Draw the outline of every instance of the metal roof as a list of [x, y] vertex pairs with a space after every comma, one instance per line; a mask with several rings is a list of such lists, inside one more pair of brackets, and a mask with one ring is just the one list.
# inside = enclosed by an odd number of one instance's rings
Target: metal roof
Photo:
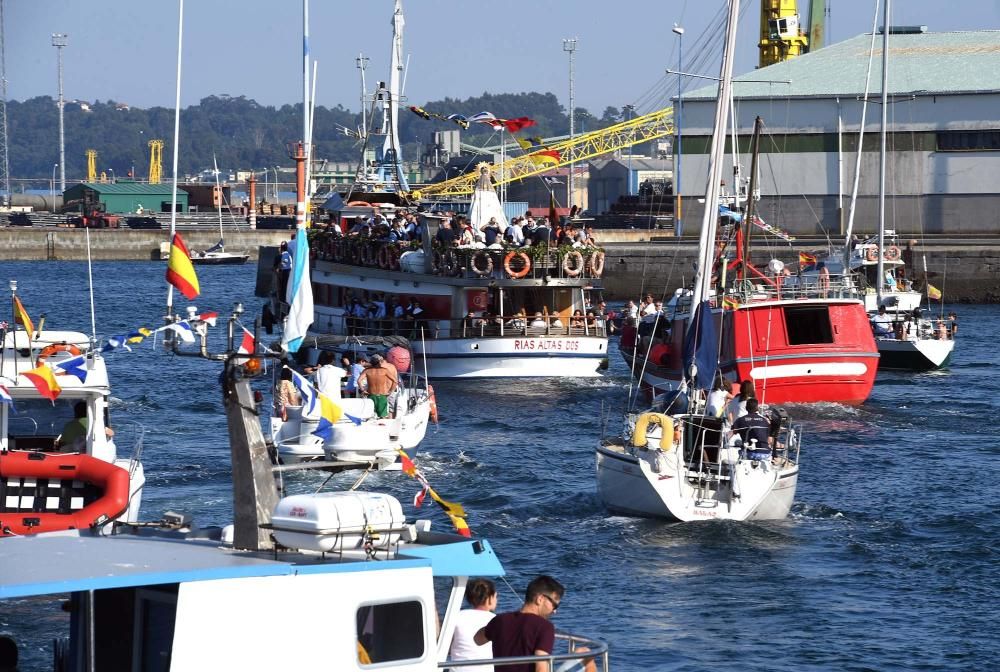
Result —
[[[892, 33], [889, 38], [889, 94], [913, 94], [922, 95], [1000, 92], [1000, 30], [906, 34]], [[750, 72], [734, 78], [734, 96], [740, 99], [853, 96], [863, 96], [871, 43], [871, 34], [863, 34], [848, 40], [790, 60]], [[871, 93], [881, 93], [882, 37], [879, 33], [876, 37], [869, 89]], [[682, 94], [685, 101], [716, 98], [717, 84]]]
[[[154, 195], [158, 196], [163, 195], [170, 196], [172, 192], [172, 184], [150, 184], [134, 182], [98, 183], [85, 182], [81, 185], [106, 195], [114, 194], [129, 195], [138, 195], [143, 196], [150, 195]], [[182, 186], [178, 186], [178, 193], [187, 195]]]
[[274, 559], [272, 554], [241, 552], [219, 547], [218, 541], [183, 540], [149, 536], [121, 535], [102, 537], [66, 532], [6, 538], [0, 544], [0, 599], [78, 591], [221, 579], [315, 573], [352, 572], [430, 566], [435, 576], [501, 576], [505, 571], [486, 540], [465, 540], [450, 534], [427, 533], [428, 537], [439, 539], [439, 544], [403, 546], [395, 559], [380, 562], [356, 561], [286, 553]]

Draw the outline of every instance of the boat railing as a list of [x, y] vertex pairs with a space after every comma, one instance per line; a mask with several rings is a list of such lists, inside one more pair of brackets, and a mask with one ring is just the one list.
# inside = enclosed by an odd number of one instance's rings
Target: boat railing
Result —
[[603, 641], [563, 632], [557, 632], [555, 638], [558, 643], [565, 643], [568, 652], [559, 654], [553, 653], [543, 656], [532, 655], [528, 656], [456, 661], [450, 660], [438, 663], [438, 669], [453, 669], [458, 670], [475, 666], [490, 665], [499, 672], [514, 665], [523, 665], [527, 663], [547, 662], [549, 670], [555, 670], [559, 662], [593, 660], [599, 671], [605, 672], [609, 671], [609, 658], [608, 645]]
[[513, 315], [509, 316], [464, 318], [460, 319], [407, 319], [401, 318], [385, 319], [345, 317], [347, 333], [403, 336], [413, 341], [426, 340], [441, 340], [461, 338], [514, 338], [537, 337], [607, 337], [607, 330], [604, 321], [596, 318], [592, 321], [583, 320], [582, 325], [567, 317], [568, 324], [550, 317], [536, 319]]
[[[475, 279], [594, 279], [602, 277], [605, 261], [605, 253], [600, 247], [565, 245], [539, 245], [519, 247], [508, 245], [484, 248], [464, 247], [445, 247], [435, 243], [433, 247], [430, 273], [444, 277], [461, 277]], [[323, 230], [310, 235], [310, 250], [315, 259], [357, 266], [387, 270], [400, 270], [400, 258], [404, 252], [423, 250], [418, 241], [392, 241], [362, 236], [339, 236]]]
[[749, 280], [739, 281], [727, 294], [727, 298], [733, 299], [742, 304], [765, 300], [817, 299], [858, 298], [858, 288], [853, 275], [849, 273], [839, 274], [821, 272], [795, 275], [779, 275], [766, 281]]
[[118, 454], [122, 456], [128, 456], [130, 477], [132, 476], [141, 462], [145, 430], [144, 426], [139, 423], [131, 421], [115, 423], [113, 440]]

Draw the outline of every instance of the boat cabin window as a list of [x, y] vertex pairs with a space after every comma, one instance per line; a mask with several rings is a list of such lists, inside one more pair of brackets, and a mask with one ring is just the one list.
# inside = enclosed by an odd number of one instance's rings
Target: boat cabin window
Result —
[[359, 607], [356, 618], [358, 647], [357, 651], [359, 662], [363, 664], [377, 664], [387, 662], [421, 658], [424, 654], [424, 617], [422, 604], [415, 600], [410, 601], [367, 605]]
[[789, 306], [784, 308], [785, 320], [789, 345], [798, 345], [824, 343], [833, 343], [834, 339], [828, 307], [824, 305], [814, 306]]
[[6, 407], [9, 413], [7, 427], [8, 449], [31, 450], [53, 450], [55, 438], [60, 435], [68, 422], [74, 418], [73, 407], [80, 399], [57, 399], [55, 404], [46, 399], [19, 399], [12, 411], [10, 406]]

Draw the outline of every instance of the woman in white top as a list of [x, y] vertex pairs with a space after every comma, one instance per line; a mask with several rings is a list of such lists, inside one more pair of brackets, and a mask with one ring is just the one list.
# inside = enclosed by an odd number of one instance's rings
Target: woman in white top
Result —
[[748, 379], [743, 381], [740, 386], [740, 392], [738, 396], [734, 397], [727, 407], [727, 418], [730, 425], [737, 419], [747, 414], [746, 405], [746, 401], [755, 396], [755, 391], [753, 381]]
[[[471, 608], [461, 610], [456, 617], [456, 624], [448, 657], [453, 661], [493, 659], [492, 642], [480, 646], [475, 644], [474, 639], [476, 633], [493, 619], [497, 603], [497, 595], [495, 584], [488, 579], [474, 578], [469, 581], [466, 588], [465, 597]], [[493, 665], [456, 667], [455, 672], [493, 672]]]
[[709, 394], [706, 404], [706, 415], [710, 417], [718, 418], [722, 417], [730, 398], [726, 383], [721, 373], [717, 373], [714, 385], [712, 390]]

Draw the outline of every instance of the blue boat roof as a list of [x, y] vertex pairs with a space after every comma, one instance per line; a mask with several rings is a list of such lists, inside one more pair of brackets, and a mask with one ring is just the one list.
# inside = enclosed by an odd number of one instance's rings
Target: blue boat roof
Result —
[[354, 572], [431, 566], [434, 576], [501, 576], [505, 571], [486, 540], [465, 540], [430, 546], [418, 545], [403, 548], [395, 559], [380, 561], [322, 559], [318, 556], [289, 553], [278, 556], [237, 551], [219, 546], [218, 542], [128, 535], [104, 537], [54, 533], [3, 539], [0, 543], [0, 599], [82, 591], [211, 580], [313, 573]]

